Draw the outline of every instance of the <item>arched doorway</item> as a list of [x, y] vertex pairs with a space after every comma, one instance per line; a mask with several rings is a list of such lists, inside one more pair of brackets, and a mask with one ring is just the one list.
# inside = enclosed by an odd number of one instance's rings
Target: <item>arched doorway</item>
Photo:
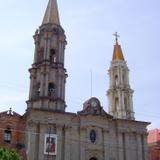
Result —
[[99, 160], [97, 158], [93, 157], [91, 158], [89, 159], [91, 160]]

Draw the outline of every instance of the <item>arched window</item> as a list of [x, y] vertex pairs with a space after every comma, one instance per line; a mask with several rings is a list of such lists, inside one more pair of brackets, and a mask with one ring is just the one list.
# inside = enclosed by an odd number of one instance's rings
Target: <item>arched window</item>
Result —
[[50, 49], [50, 63], [56, 63], [56, 53], [55, 49]]
[[4, 132], [4, 141], [8, 143], [12, 142], [11, 141], [11, 130], [10, 129], [6, 129]]
[[53, 97], [55, 96], [56, 88], [54, 83], [49, 83], [48, 86], [48, 96]]
[[115, 110], [117, 113], [119, 106], [119, 99], [117, 97], [115, 100]]
[[116, 75], [115, 78], [115, 85], [118, 86], [118, 75]]

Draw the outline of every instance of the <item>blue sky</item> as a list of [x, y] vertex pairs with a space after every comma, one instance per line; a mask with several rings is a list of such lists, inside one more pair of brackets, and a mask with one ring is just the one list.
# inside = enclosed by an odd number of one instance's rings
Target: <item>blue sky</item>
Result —
[[[152, 122], [151, 128], [160, 128], [160, 113], [159, 109], [160, 89], [160, 61], [159, 44], [160, 30], [159, 32], [160, 24], [160, 0], [133, 0], [82, 0], [78, 1], [72, 0], [58, 0], [61, 23], [66, 32], [68, 44], [66, 48], [66, 59], [65, 63], [69, 76], [67, 80], [66, 93], [67, 111], [76, 112], [82, 109], [84, 100], [85, 101], [91, 97], [91, 70], [92, 72], [93, 90], [92, 95], [100, 99], [102, 105], [107, 112], [108, 110], [108, 103], [106, 95], [109, 82], [108, 71], [113, 52], [114, 38], [112, 35], [116, 30], [120, 35], [120, 43], [122, 47], [124, 55], [130, 70], [130, 81], [131, 87], [135, 90], [134, 97], [134, 108], [137, 120], [143, 120]], [[0, 60], [1, 58], [0, 69], [1, 76], [0, 83], [0, 111], [8, 110], [10, 107], [18, 113], [23, 114], [26, 108], [25, 102], [28, 98], [29, 82], [29, 75], [28, 70], [33, 62], [34, 44], [32, 37], [35, 31], [41, 24], [48, 0], [20, 1], [22, 0], [6, 0], [0, 2], [0, 51]]]

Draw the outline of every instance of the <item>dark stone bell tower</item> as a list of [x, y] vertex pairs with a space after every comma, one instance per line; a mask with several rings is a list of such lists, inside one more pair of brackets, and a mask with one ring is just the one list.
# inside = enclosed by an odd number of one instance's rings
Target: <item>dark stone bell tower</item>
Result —
[[30, 108], [43, 110], [64, 112], [66, 107], [65, 98], [65, 86], [67, 75], [66, 70], [64, 67], [64, 53], [65, 47], [67, 43], [65, 34], [63, 29], [60, 24], [57, 3], [55, 0], [50, 0], [48, 4], [42, 24], [39, 28], [35, 33], [34, 37], [35, 45], [34, 62], [31, 69], [29, 69], [30, 75], [30, 86], [29, 99], [27, 102], [29, 110]]

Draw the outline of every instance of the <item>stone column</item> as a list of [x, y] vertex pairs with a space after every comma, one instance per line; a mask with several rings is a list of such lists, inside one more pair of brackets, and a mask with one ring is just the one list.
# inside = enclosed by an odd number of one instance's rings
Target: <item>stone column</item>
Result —
[[48, 33], [45, 33], [44, 36], [44, 57], [42, 58], [46, 59], [47, 57], [47, 53], [48, 45], [47, 47], [48, 41]]
[[117, 109], [118, 113], [118, 118], [123, 118], [122, 105], [122, 93], [119, 89], [118, 91], [118, 97], [119, 103], [118, 107], [120, 108]]
[[125, 108], [124, 100], [125, 96], [123, 91], [122, 93], [122, 108], [123, 112], [126, 111]]
[[45, 79], [44, 68], [41, 68], [40, 79], [41, 80], [40, 83], [40, 96], [44, 96], [44, 87]]
[[109, 131], [105, 129], [103, 130], [103, 134], [104, 138], [103, 136], [104, 140], [104, 160], [109, 160], [110, 154], [109, 150], [110, 150], [109, 144], [110, 146], [109, 132]]
[[63, 78], [62, 76], [62, 99], [65, 100], [65, 74]]
[[46, 55], [46, 59], [49, 60], [50, 54], [50, 37], [48, 37], [47, 42], [47, 46]]
[[120, 85], [124, 85], [123, 78], [123, 70], [124, 69], [120, 68]]
[[30, 84], [29, 95], [29, 99], [33, 98], [34, 95], [33, 94], [34, 80], [33, 70], [32, 72], [31, 70], [30, 75]]
[[45, 78], [45, 96], [48, 96], [48, 81], [49, 75], [48, 71], [46, 71]]
[[127, 68], [126, 77], [126, 82], [128, 86], [129, 84], [129, 72]]
[[62, 43], [60, 39], [59, 40], [58, 53], [59, 53], [58, 56], [58, 62], [63, 63], [62, 60]]
[[71, 132], [71, 127], [69, 126], [65, 126], [65, 158], [64, 156], [65, 160], [71, 160], [71, 139], [72, 141]]
[[62, 160], [62, 153], [63, 155], [62, 150], [62, 142], [63, 144], [62, 139], [62, 130], [63, 126], [60, 125], [56, 126], [56, 130], [58, 138], [57, 136], [57, 155], [56, 160]]
[[58, 84], [57, 89], [57, 94], [58, 98], [61, 98], [61, 86], [62, 88], [61, 83], [61, 70], [59, 68], [58, 70], [57, 73], [58, 71], [57, 76], [57, 86]]
[[[35, 44], [34, 57], [34, 63], [38, 62], [37, 61], [38, 48], [39, 40], [39, 34], [37, 33], [35, 33], [34, 38]], [[38, 30], [35, 32], [40, 32]]]
[[113, 114], [113, 101], [114, 103], [113, 98], [113, 93], [111, 92], [106, 96], [108, 96], [109, 108], [109, 112], [112, 116]]
[[115, 79], [113, 78], [114, 76], [113, 71], [114, 70], [110, 69], [110, 89], [115, 83]]
[[131, 92], [129, 95], [129, 99], [130, 109], [132, 113], [133, 111], [133, 96]]

